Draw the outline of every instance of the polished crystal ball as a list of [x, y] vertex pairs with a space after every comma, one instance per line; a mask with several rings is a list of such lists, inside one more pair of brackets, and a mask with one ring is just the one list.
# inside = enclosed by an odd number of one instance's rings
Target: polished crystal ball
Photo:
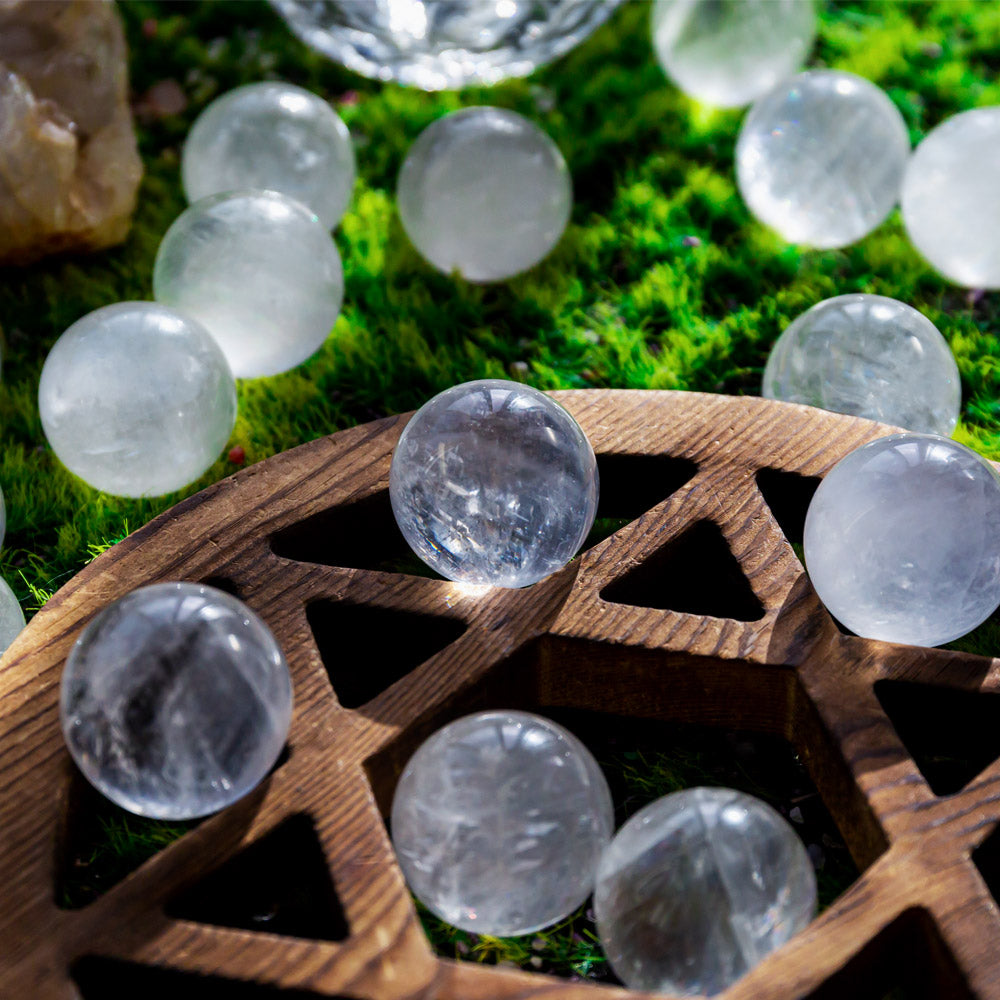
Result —
[[433, 912], [453, 926], [477, 933], [501, 936], [526, 934], [559, 921], [581, 905], [591, 892], [598, 858], [613, 833], [613, 807], [606, 780], [592, 755], [569, 731], [546, 719], [520, 711], [492, 711], [464, 717], [442, 728], [423, 743], [405, 767], [394, 794], [391, 817], [392, 839], [402, 871], [413, 893]]
[[599, 939], [614, 971], [628, 987], [682, 996], [718, 994], [803, 928], [812, 920], [817, 904], [816, 878], [805, 847], [789, 824], [770, 806], [747, 794], [723, 788], [691, 788], [659, 798], [638, 812], [622, 827], [600, 858], [593, 895]]
[[64, 737], [74, 760], [87, 779], [110, 800], [133, 813], [160, 819], [182, 820], [203, 816], [229, 806], [256, 787], [275, 764], [284, 746], [291, 719], [293, 689], [284, 655], [267, 626], [241, 601], [214, 588], [192, 583], [165, 583], [139, 588], [107, 607], [91, 621], [69, 654], [62, 680], [60, 709]]
[[598, 476], [594, 452], [582, 429], [562, 406], [534, 388], [513, 381], [485, 380], [456, 385], [432, 398], [410, 419], [394, 451], [390, 472], [390, 497], [397, 525], [416, 554], [439, 574], [456, 581], [514, 588], [532, 584], [564, 566], [578, 551], [593, 524], [598, 500]]
[[1000, 477], [985, 460], [961, 444], [941, 436], [906, 433], [881, 438], [850, 453], [827, 474], [811, 501], [805, 522], [804, 553], [810, 579], [821, 601], [840, 622], [862, 637], [933, 647], [957, 639], [983, 622], [1000, 603]]
[[342, 120], [326, 101], [306, 90], [288, 83], [262, 82], [236, 88], [212, 102], [195, 121], [184, 144], [181, 166], [183, 183], [188, 200], [193, 203], [212, 194], [248, 189], [271, 189], [298, 200], [314, 212], [327, 229], [335, 227], [350, 202], [355, 176], [355, 160], [350, 135]]
[[736, 146], [737, 183], [750, 212], [789, 241], [819, 248], [839, 248], [863, 238], [887, 217], [897, 201], [910, 150], [907, 128], [900, 112], [885, 93], [869, 81], [844, 71], [812, 70], [780, 82], [753, 105], [744, 122]]
[[962, 399], [959, 372], [950, 348], [934, 324], [918, 311], [896, 299], [867, 294], [848, 294], [825, 300], [798, 317], [780, 336], [770, 354], [764, 372], [762, 394], [768, 398], [811, 405], [836, 412], [871, 418], [917, 431], [950, 436], [957, 423]]
[[1000, 163], [1000, 106], [973, 109], [951, 117], [930, 132], [913, 154], [903, 180], [901, 206], [905, 227], [915, 247], [943, 275], [958, 284], [974, 288], [1000, 289], [1000, 190], [997, 180]]
[[339, 313], [343, 294], [343, 274], [339, 253], [325, 225], [299, 202], [274, 191], [247, 191], [210, 196], [192, 205], [176, 219], [163, 238], [154, 265], [153, 283], [155, 299], [200, 321], [219, 343], [236, 377], [266, 376], [283, 372], [305, 361], [325, 342]]
[[11, 588], [4, 579], [0, 577], [0, 656], [6, 650], [25, 626], [25, 619], [19, 603]]
[[812, 0], [656, 0], [652, 12], [652, 35], [655, 52], [665, 72], [682, 91], [699, 100], [721, 107], [739, 107], [751, 102], [782, 80], [799, 70], [809, 53], [816, 31], [816, 17]]
[[55, 454], [69, 470], [92, 486], [111, 494], [133, 497], [162, 495], [179, 489], [201, 476], [216, 461], [234, 426], [238, 407], [234, 380], [222, 351], [200, 323], [155, 302], [123, 302], [96, 310], [74, 323], [56, 342], [45, 361], [41, 375], [38, 396], [42, 427]]
[[558, 242], [569, 219], [572, 201], [571, 179], [565, 162], [555, 143], [536, 125], [515, 112], [493, 107], [473, 107], [449, 114], [428, 126], [409, 149], [398, 178], [397, 199], [402, 224], [417, 250], [441, 271], [458, 274], [472, 282], [501, 281], [527, 270], [544, 258]]
[[302, 41], [364, 76], [386, 81], [391, 80], [428, 90], [455, 89], [475, 84], [489, 85], [509, 77], [523, 76], [572, 48], [604, 21], [620, 0], [438, 0], [270, 0]]

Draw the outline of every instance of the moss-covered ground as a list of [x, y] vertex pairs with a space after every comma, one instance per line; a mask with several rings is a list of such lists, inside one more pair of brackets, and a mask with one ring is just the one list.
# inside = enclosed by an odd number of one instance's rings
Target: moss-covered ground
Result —
[[[357, 146], [359, 177], [352, 206], [335, 236], [345, 264], [346, 306], [323, 349], [289, 374], [240, 383], [240, 415], [230, 446], [242, 446], [248, 463], [360, 421], [416, 407], [436, 391], [463, 380], [486, 376], [518, 378], [540, 387], [643, 387], [755, 394], [770, 344], [793, 317], [823, 297], [851, 291], [878, 292], [910, 302], [937, 324], [953, 347], [963, 381], [963, 411], [957, 438], [994, 458], [1000, 453], [1000, 298], [952, 287], [925, 265], [908, 243], [897, 213], [868, 238], [844, 250], [817, 252], [788, 245], [750, 218], [735, 189], [732, 158], [741, 113], [700, 107], [668, 85], [651, 54], [646, 3], [628, 3], [579, 50], [525, 80], [449, 94], [428, 94], [367, 81], [331, 64], [296, 41], [263, 2], [176, 4], [136, 0], [120, 5], [131, 48], [131, 82], [137, 99], [164, 81], [175, 81], [187, 100], [182, 112], [164, 115], [152, 100], [140, 101], [139, 139], [146, 170], [132, 234], [123, 246], [94, 256], [54, 260], [1, 275], [0, 319], [5, 339], [0, 403], [0, 482], [7, 498], [9, 525], [0, 567], [29, 614], [94, 555], [176, 501], [236, 469], [224, 453], [203, 479], [176, 496], [132, 501], [101, 495], [64, 471], [45, 443], [34, 397], [47, 348], [83, 313], [118, 300], [151, 298], [151, 269], [159, 238], [184, 205], [178, 167], [180, 146], [192, 120], [209, 101], [231, 87], [264, 78], [283, 78], [329, 97], [349, 125]], [[576, 198], [571, 225], [555, 252], [531, 273], [507, 283], [480, 288], [435, 273], [416, 254], [401, 231], [393, 200], [394, 177], [409, 144], [428, 123], [456, 107], [487, 103], [513, 108], [538, 122], [558, 143], [572, 170]], [[972, 107], [1000, 103], [1000, 4], [967, 0], [920, 2], [821, 2], [821, 31], [810, 64], [852, 69], [884, 87], [903, 112], [914, 143], [946, 116]], [[561, 930], [523, 941], [474, 940], [427, 922], [439, 946], [456, 954], [586, 975], [605, 975], [585, 914]], [[648, 794], [700, 780], [738, 780], [705, 742], [691, 755], [606, 753], [619, 781], [632, 774]], [[112, 815], [89, 857], [143, 855], [170, 835]], [[965, 642], [966, 648], [995, 653], [998, 626], [993, 622]], [[786, 788], [765, 782], [761, 792], [790, 810]], [[835, 890], [851, 878], [836, 868]]]

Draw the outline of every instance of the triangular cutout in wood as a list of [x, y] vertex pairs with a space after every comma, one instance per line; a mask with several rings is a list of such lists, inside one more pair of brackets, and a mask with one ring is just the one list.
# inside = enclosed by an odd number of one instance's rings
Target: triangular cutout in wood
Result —
[[767, 505], [789, 543], [796, 547], [802, 544], [806, 514], [810, 503], [821, 481], [820, 477], [812, 477], [772, 468], [759, 469], [756, 478], [757, 485]]
[[728, 545], [720, 529], [714, 522], [703, 520], [695, 523], [634, 569], [605, 587], [601, 594], [603, 601], [750, 622], [763, 618], [764, 609]]
[[169, 902], [166, 908], [168, 915], [197, 922], [310, 939], [338, 941], [348, 936], [347, 921], [333, 884], [321, 846], [309, 816], [296, 815], [282, 822], [279, 826], [232, 857], [189, 889]]

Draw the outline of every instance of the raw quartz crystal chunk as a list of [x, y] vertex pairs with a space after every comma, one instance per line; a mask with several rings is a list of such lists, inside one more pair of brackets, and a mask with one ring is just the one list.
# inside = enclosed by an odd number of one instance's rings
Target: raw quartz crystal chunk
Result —
[[114, 4], [89, 0], [11, 0], [0, 5], [0, 264], [24, 264], [52, 252], [100, 249], [121, 242], [127, 233], [142, 171], [129, 107], [125, 41]]
[[997, 183], [1000, 160], [1000, 106], [973, 109], [951, 117], [931, 131], [918, 146], [907, 168], [902, 187], [901, 208], [906, 231], [919, 252], [942, 274], [958, 284], [974, 288], [1000, 289], [1000, 188]]
[[577, 908], [591, 892], [597, 859], [613, 833], [613, 809], [607, 782], [592, 755], [573, 735], [552, 721], [524, 712], [493, 711], [458, 719], [431, 736], [407, 763], [395, 791], [391, 816], [392, 839], [404, 876], [415, 895], [444, 921], [470, 932], [502, 936], [525, 934], [557, 922]]
[[870, 294], [851, 294], [824, 300], [798, 317], [783, 333], [772, 348], [764, 373], [762, 393], [765, 397], [820, 407], [831, 411], [865, 417], [922, 432], [950, 435], [957, 424], [962, 397], [958, 368], [946, 341], [932, 322], [915, 309], [895, 299]]
[[452, 580], [505, 587], [526, 587], [564, 566], [578, 552], [594, 521], [598, 495], [597, 467], [593, 449], [579, 425], [565, 409], [540, 391], [519, 383], [500, 380], [483, 380], [454, 386], [431, 399], [410, 419], [394, 451], [390, 471], [390, 496], [396, 522], [413, 551], [433, 569]]
[[753, 101], [780, 81], [798, 71], [808, 55], [816, 32], [816, 18], [812, 0], [656, 0], [652, 12], [652, 36], [656, 54], [663, 69], [682, 91], [699, 100], [721, 107], [740, 107]]
[[935, 646], [956, 639], [982, 623], [1000, 603], [1000, 479], [990, 464], [960, 443], [935, 435], [897, 434], [868, 443], [845, 457], [827, 474], [810, 503], [805, 523], [804, 554], [811, 582], [824, 605], [844, 625], [863, 637], [917, 645]]
[[575, 46], [606, 20], [620, 0], [480, 0], [273, 0], [272, 4], [302, 41], [362, 75], [385, 81], [390, 80], [427, 90], [455, 89], [475, 84], [489, 85], [509, 77], [523, 76]]
[[355, 158], [348, 129], [330, 105], [315, 94], [294, 85], [277, 82], [262, 82], [236, 88], [212, 102], [192, 125], [184, 145], [181, 167], [185, 194], [192, 203], [210, 195], [251, 188], [275, 190], [307, 205], [328, 229], [337, 225], [351, 198], [355, 175]]
[[397, 199], [402, 224], [417, 250], [438, 269], [448, 274], [456, 272], [471, 282], [503, 281], [534, 266], [553, 249], [566, 227], [572, 206], [572, 190], [569, 172], [558, 147], [539, 127], [515, 112], [493, 107], [473, 107], [449, 114], [428, 126], [409, 149], [398, 178]]
[[896, 203], [910, 151], [908, 132], [901, 114], [885, 92], [867, 80], [845, 71], [811, 70], [780, 82], [753, 105], [743, 124], [736, 147], [737, 182], [741, 193], [752, 214], [790, 241], [818, 248], [842, 247], [859, 240], [884, 221]]
[[615, 974], [629, 987], [681, 996], [716, 995], [808, 924], [817, 909], [816, 877], [805, 848], [790, 825], [770, 806], [744, 793], [722, 788], [692, 788], [660, 798], [638, 812], [621, 828], [600, 859], [593, 893], [598, 935]]
[[283, 748], [291, 720], [292, 688], [285, 656], [265, 624], [241, 601], [213, 588], [191, 583], [164, 583], [141, 588], [116, 601], [94, 618], [72, 649], [63, 674], [60, 707], [63, 732], [71, 754], [86, 778], [111, 801], [134, 813], [155, 818], [178, 820], [195, 818], [220, 810], [250, 792], [267, 775]]
[[25, 626], [25, 619], [19, 603], [7, 582], [0, 577], [0, 657], [10, 645]]

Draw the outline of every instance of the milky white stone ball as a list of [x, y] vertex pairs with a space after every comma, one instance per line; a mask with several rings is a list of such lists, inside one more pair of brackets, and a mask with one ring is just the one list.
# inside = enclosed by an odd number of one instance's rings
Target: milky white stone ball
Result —
[[237, 409], [235, 382], [225, 358], [215, 341], [197, 321], [155, 302], [123, 302], [96, 310], [74, 323], [55, 343], [44, 363], [39, 386], [39, 409], [44, 432], [56, 456], [71, 471], [95, 488], [124, 497], [154, 496], [176, 491], [201, 476], [218, 457], [234, 426]]
[[836, 412], [871, 418], [916, 431], [950, 435], [958, 422], [961, 400], [961, 387], [958, 369], [950, 348], [934, 324], [911, 306], [889, 297], [866, 294], [847, 294], [822, 301], [798, 317], [781, 335], [771, 350], [764, 372], [762, 394], [768, 398], [811, 405]]
[[5, 580], [0, 577], [0, 657], [25, 626], [25, 618], [18, 601], [12, 590]]
[[812, 0], [656, 0], [652, 12], [652, 37], [657, 58], [669, 78], [684, 92], [701, 101], [721, 107], [739, 107], [749, 103], [800, 68], [808, 55], [816, 32], [816, 17]]
[[570, 216], [572, 197], [570, 173], [557, 146], [539, 127], [515, 112], [493, 107], [473, 107], [449, 114], [428, 126], [411, 146], [398, 176], [397, 199], [402, 224], [416, 249], [438, 269], [448, 274], [456, 272], [471, 282], [501, 281], [527, 270], [544, 258], [560, 239]]
[[918, 146], [907, 168], [903, 181], [901, 203], [904, 224], [915, 247], [944, 276], [961, 285], [976, 288], [1000, 289], [1000, 189], [996, 180], [1000, 173], [1000, 107], [983, 107], [953, 116], [932, 130]]
[[819, 248], [841, 247], [857, 241], [883, 222], [897, 202], [910, 149], [905, 120], [888, 96], [872, 82], [843, 71], [813, 69], [781, 82], [755, 102], [742, 125], [736, 148], [737, 183], [750, 212], [789, 241]]
[[771, 807], [747, 794], [723, 788], [691, 788], [662, 797], [639, 811], [623, 826], [601, 856], [596, 875], [594, 903], [598, 935], [613, 970], [628, 987], [682, 996], [718, 994], [811, 922], [817, 903], [816, 877], [807, 852], [792, 827]]
[[153, 283], [155, 299], [200, 321], [221, 346], [236, 377], [266, 376], [283, 372], [305, 361], [325, 342], [339, 313], [343, 295], [343, 276], [340, 256], [330, 234], [318, 218], [297, 201], [272, 191], [250, 191], [211, 196], [194, 204], [178, 217], [162, 239], [154, 266]]
[[254, 789], [276, 763], [287, 737], [292, 712], [292, 686], [285, 657], [267, 626], [242, 601], [213, 588], [192, 583], [163, 583], [137, 589], [107, 607], [91, 621], [69, 654], [62, 680], [60, 710], [64, 737], [74, 760], [87, 779], [110, 800], [133, 813], [160, 819], [182, 820], [206, 815], [228, 806]]
[[613, 833], [613, 809], [607, 782], [592, 755], [573, 735], [552, 721], [521, 711], [492, 711], [461, 718], [435, 733], [417, 750], [404, 769], [394, 794], [391, 817], [392, 840], [404, 875], [413, 893], [433, 912], [451, 925], [477, 933], [502, 936], [525, 934], [557, 922], [575, 910], [591, 892], [597, 859]]
[[351, 197], [355, 175], [355, 158], [348, 129], [333, 108], [318, 96], [299, 87], [282, 82], [262, 82], [235, 88], [209, 104], [194, 122], [184, 144], [181, 163], [183, 186], [190, 203], [218, 193], [250, 189], [272, 189], [302, 202], [317, 215], [327, 229], [333, 228], [345, 212]]
[[961, 444], [939, 436], [906, 433], [881, 438], [850, 453], [827, 474], [811, 501], [805, 522], [804, 553], [810, 579], [823, 604], [841, 623], [863, 637], [916, 645], [935, 646], [956, 639], [982, 623], [1000, 603], [1000, 478], [985, 460]]
[[550, 397], [524, 384], [499, 380], [482, 380], [454, 386], [432, 398], [410, 419], [394, 451], [390, 471], [390, 499], [397, 524], [415, 554], [444, 577], [461, 582], [510, 587], [527, 587], [564, 566], [578, 551], [593, 524], [598, 500], [598, 476], [595, 456], [587, 437], [571, 415]]

